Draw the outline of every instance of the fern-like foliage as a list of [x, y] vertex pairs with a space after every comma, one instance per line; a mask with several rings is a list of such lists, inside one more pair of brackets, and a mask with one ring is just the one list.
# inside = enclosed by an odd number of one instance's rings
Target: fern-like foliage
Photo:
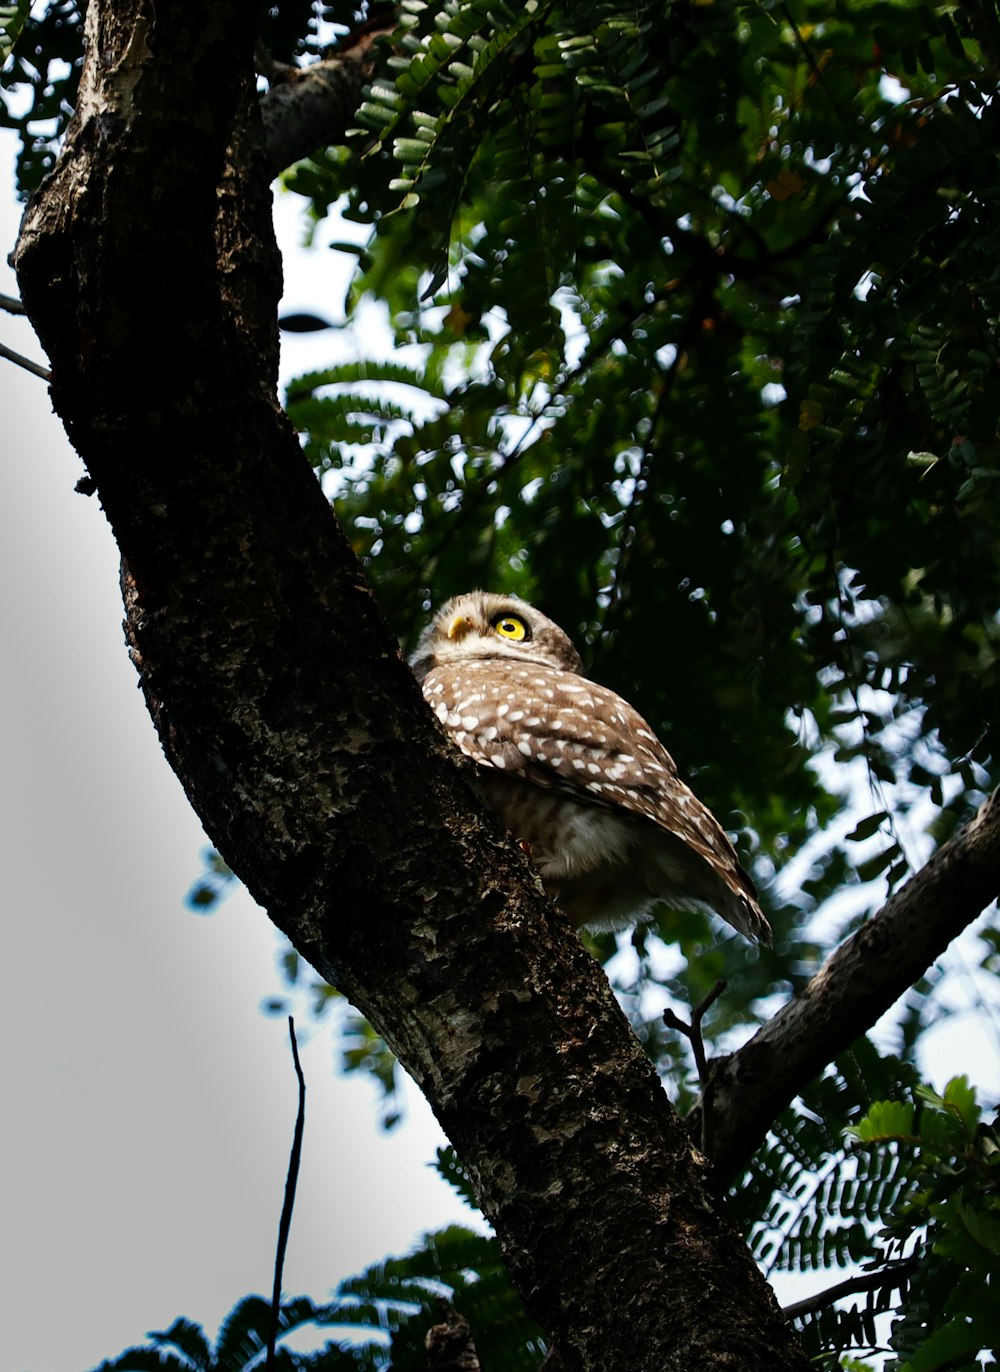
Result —
[[914, 1070], [893, 1057], [883, 1057], [867, 1039], [861, 1039], [776, 1120], [764, 1146], [758, 1152], [730, 1198], [741, 1224], [748, 1228], [750, 1246], [766, 1271], [821, 1270], [863, 1262], [876, 1251], [872, 1226], [897, 1197], [901, 1180], [885, 1159], [856, 1153], [845, 1140], [845, 1130], [858, 1122], [882, 1093], [916, 1084]]
[[[323, 1306], [301, 1296], [281, 1304], [275, 1365], [279, 1372], [423, 1372], [428, 1367], [425, 1337], [429, 1328], [442, 1320], [442, 1301], [446, 1301], [468, 1321], [483, 1362], [496, 1372], [536, 1372], [546, 1350], [540, 1330], [528, 1318], [508, 1279], [494, 1238], [456, 1226], [429, 1235], [406, 1257], [388, 1259], [341, 1283], [333, 1300]], [[270, 1302], [257, 1295], [241, 1299], [226, 1316], [213, 1347], [198, 1324], [179, 1317], [167, 1330], [149, 1334], [149, 1342], [102, 1363], [96, 1372], [248, 1372], [263, 1365], [271, 1319]], [[303, 1330], [327, 1332], [333, 1336], [321, 1349], [307, 1353], [293, 1349], [287, 1341]]]
[[[246, 1296], [237, 1303], [224, 1320], [213, 1347], [199, 1325], [180, 1317], [165, 1331], [150, 1332], [148, 1344], [127, 1349], [117, 1358], [103, 1362], [95, 1372], [248, 1372], [263, 1365], [271, 1323], [271, 1303], [261, 1296]], [[371, 1348], [342, 1346], [333, 1341], [317, 1352], [300, 1353], [280, 1341], [310, 1326], [336, 1322], [329, 1307], [317, 1306], [307, 1298], [301, 1297], [283, 1303], [279, 1312], [275, 1367], [280, 1372], [360, 1372], [385, 1365], [371, 1360]]]
[[910, 1098], [876, 1102], [851, 1133], [865, 1153], [892, 1157], [902, 1181], [898, 1195], [882, 1208], [879, 1238], [884, 1253], [893, 1255], [914, 1244], [919, 1255], [901, 1311], [892, 1326], [891, 1345], [898, 1358], [892, 1366], [900, 1372], [932, 1372], [945, 1367], [981, 1367], [984, 1357], [994, 1364], [1000, 1347], [1000, 1308], [996, 1299], [1000, 1276], [1000, 1132], [995, 1121], [987, 1122], [966, 1077], [955, 1077], [941, 1094], [919, 1085]]
[[750, 1244], [766, 1271], [826, 1271], [839, 1268], [855, 1272], [843, 1294], [828, 1281], [816, 1283], [818, 1293], [830, 1288], [830, 1301], [809, 1302], [797, 1321], [805, 1346], [817, 1357], [876, 1350], [888, 1342], [896, 1355], [895, 1372], [931, 1372], [942, 1367], [978, 1367], [982, 1350], [994, 1351], [1000, 1339], [994, 1290], [1000, 1271], [1000, 1141], [995, 1124], [986, 1124], [966, 1078], [954, 1078], [940, 1095], [919, 1083], [912, 1069], [892, 1058], [882, 1058], [863, 1040], [780, 1118], [731, 1199], [739, 1219], [750, 1227]]
[[471, 1209], [476, 1209], [477, 1201], [470, 1175], [450, 1145], [437, 1151], [435, 1166], [440, 1176], [447, 1181]]
[[424, 1337], [429, 1326], [441, 1320], [438, 1298], [443, 1297], [469, 1321], [481, 1358], [499, 1372], [535, 1372], [545, 1353], [545, 1344], [540, 1331], [526, 1316], [521, 1301], [509, 1283], [496, 1239], [456, 1226], [428, 1235], [408, 1257], [383, 1261], [339, 1286], [339, 1318], [345, 1318], [352, 1312], [363, 1323], [379, 1321], [389, 1335], [392, 1372], [423, 1372], [427, 1365]]

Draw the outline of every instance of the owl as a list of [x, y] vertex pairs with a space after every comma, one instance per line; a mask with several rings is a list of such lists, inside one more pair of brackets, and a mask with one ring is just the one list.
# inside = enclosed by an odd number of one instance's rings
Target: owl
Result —
[[573, 643], [555, 623], [518, 597], [475, 591], [448, 600], [425, 630], [410, 661], [426, 699], [454, 743], [479, 765], [484, 792], [511, 833], [527, 849], [547, 889], [577, 927], [622, 928], [643, 918], [658, 900], [678, 909], [712, 910], [753, 941], [770, 943], [770, 928], [757, 903], [755, 889], [720, 824], [679, 777], [674, 761], [644, 719], [620, 696], [588, 679]]

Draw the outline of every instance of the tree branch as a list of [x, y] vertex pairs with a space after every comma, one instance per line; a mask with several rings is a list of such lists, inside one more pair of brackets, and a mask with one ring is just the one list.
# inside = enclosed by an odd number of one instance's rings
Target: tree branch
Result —
[[875, 1271], [848, 1278], [824, 1290], [784, 1308], [785, 1317], [791, 1320], [825, 1309], [846, 1296], [870, 1291], [896, 1287], [903, 1288], [920, 1264], [919, 1255], [913, 1256], [890, 1264]]
[[0, 357], [14, 363], [30, 373], [46, 381], [51, 380], [51, 373], [48, 369], [1, 343], [0, 344]]
[[393, 32], [397, 23], [393, 14], [353, 34], [334, 56], [302, 68], [281, 68], [281, 79], [275, 82], [260, 100], [265, 136], [265, 156], [268, 173], [272, 178], [288, 167], [325, 146], [344, 142], [354, 120], [363, 90], [374, 72], [373, 49], [377, 37]]
[[804, 989], [739, 1051], [709, 1063], [709, 1081], [700, 1102], [687, 1118], [693, 1138], [709, 1137], [715, 1166], [724, 1178], [737, 1173], [760, 1144], [776, 1116], [822, 1069], [879, 1019], [943, 952], [951, 941], [1000, 894], [1000, 801], [994, 793], [973, 822], [947, 842], [861, 929], [837, 950]]

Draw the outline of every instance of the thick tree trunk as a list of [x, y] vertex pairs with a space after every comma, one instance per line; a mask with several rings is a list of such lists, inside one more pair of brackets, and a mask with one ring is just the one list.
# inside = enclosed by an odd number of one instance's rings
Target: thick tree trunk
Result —
[[236, 0], [93, 0], [78, 114], [58, 168], [30, 207], [17, 254], [23, 298], [52, 361], [54, 402], [91, 474], [124, 556], [128, 639], [165, 751], [218, 848], [299, 949], [371, 1019], [421, 1086], [467, 1165], [533, 1314], [559, 1342], [569, 1364], [590, 1368], [806, 1368], [771, 1295], [711, 1191], [705, 1161], [694, 1150], [590, 957], [541, 895], [528, 866], [479, 809], [464, 769], [438, 734], [275, 398], [275, 307], [280, 287], [252, 73], [253, 7]]

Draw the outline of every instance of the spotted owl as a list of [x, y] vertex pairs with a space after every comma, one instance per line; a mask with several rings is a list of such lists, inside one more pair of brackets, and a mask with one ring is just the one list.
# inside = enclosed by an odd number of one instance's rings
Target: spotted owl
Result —
[[448, 600], [424, 632], [410, 661], [428, 702], [458, 747], [480, 766], [482, 787], [508, 829], [527, 849], [547, 889], [578, 927], [622, 928], [644, 917], [655, 902], [715, 912], [752, 940], [770, 943], [770, 928], [758, 905], [755, 889], [720, 824], [679, 777], [673, 760], [644, 719], [617, 694], [585, 678], [580, 656], [565, 633], [551, 620], [518, 597], [475, 591]]

